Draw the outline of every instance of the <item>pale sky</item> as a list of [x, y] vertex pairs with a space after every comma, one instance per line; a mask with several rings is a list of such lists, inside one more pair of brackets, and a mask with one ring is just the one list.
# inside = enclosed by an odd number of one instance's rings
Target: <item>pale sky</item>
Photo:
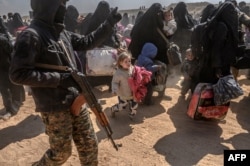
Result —
[[[118, 7], [118, 9], [137, 9], [141, 6], [146, 6], [146, 8], [147, 8], [156, 2], [160, 3], [164, 6], [167, 6], [172, 3], [176, 3], [180, 1], [187, 2], [201, 2], [201, 0], [151, 0], [106, 0], [110, 5], [112, 7]], [[6, 14], [9, 12], [19, 12], [22, 16], [27, 15], [29, 14], [30, 8], [30, 0], [0, 0], [0, 15]], [[95, 9], [97, 5], [101, 0], [70, 0], [67, 4], [67, 5], [71, 4], [75, 6], [77, 8], [80, 13], [84, 13], [93, 12]], [[216, 3], [216, 4], [220, 1], [216, 0], [210, 0], [205, 2]], [[53, 0], [51, 0], [52, 3]]]

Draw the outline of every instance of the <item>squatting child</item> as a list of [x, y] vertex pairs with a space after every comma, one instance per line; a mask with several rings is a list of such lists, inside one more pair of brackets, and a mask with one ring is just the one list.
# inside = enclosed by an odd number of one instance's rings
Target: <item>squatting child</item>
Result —
[[[155, 72], [160, 71], [158, 70], [162, 67], [160, 65], [156, 65], [154, 62], [154, 60], [157, 54], [158, 49], [157, 48], [153, 43], [145, 43], [142, 48], [141, 53], [138, 57], [136, 64], [138, 66], [143, 67], [147, 70], [151, 72], [152, 74], [151, 80], [154, 80], [154, 78]], [[152, 100], [153, 88], [152, 81], [147, 85], [147, 95], [146, 95], [144, 100], [144, 104], [148, 105], [152, 105], [153, 104]]]
[[185, 58], [183, 62], [182, 63], [181, 67], [181, 71], [184, 77], [184, 79], [182, 83], [181, 93], [182, 97], [186, 97], [185, 96], [190, 89], [193, 94], [194, 87], [196, 84], [197, 78], [198, 66], [198, 61], [196, 57], [195, 58], [193, 54], [192, 53], [191, 47], [186, 50]]

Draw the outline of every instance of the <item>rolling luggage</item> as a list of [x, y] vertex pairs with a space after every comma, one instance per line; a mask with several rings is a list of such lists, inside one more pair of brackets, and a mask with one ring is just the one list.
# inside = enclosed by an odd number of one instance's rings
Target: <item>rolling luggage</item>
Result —
[[203, 119], [217, 119], [221, 120], [224, 119], [227, 113], [229, 108], [230, 102], [227, 103], [222, 105], [215, 105], [214, 100], [213, 84], [207, 83], [199, 83], [196, 87], [190, 101], [188, 108], [187, 115], [196, 120]]

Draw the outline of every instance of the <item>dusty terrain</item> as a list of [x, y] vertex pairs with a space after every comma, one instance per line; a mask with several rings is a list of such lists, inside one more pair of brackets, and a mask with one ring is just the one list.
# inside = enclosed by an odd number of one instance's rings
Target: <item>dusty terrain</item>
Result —
[[[128, 116], [128, 111], [118, 112], [115, 118], [111, 119], [109, 107], [118, 101], [105, 88], [94, 91], [97, 97], [101, 100], [104, 110], [108, 117], [113, 131], [113, 137], [116, 143], [122, 144], [122, 147], [117, 152], [112, 146], [111, 142], [107, 139], [104, 131], [95, 119], [94, 115], [91, 114], [99, 141], [99, 166], [166, 166], [170, 165], [177, 166], [189, 166], [193, 165], [204, 166], [219, 166], [223, 165], [223, 150], [228, 149], [250, 149], [250, 124], [249, 120], [250, 116], [250, 97], [248, 97], [250, 90], [250, 80], [247, 80], [243, 74], [239, 78], [239, 82], [244, 91], [244, 95], [232, 101], [229, 112], [223, 121], [196, 121], [188, 117], [186, 113], [187, 109], [188, 99], [186, 100], [179, 98], [181, 77], [170, 77], [168, 83], [168, 87], [164, 93], [172, 97], [172, 101], [164, 100], [160, 101], [157, 97], [154, 98], [155, 104], [151, 106], [140, 105], [138, 109], [138, 114], [132, 122]], [[44, 133], [44, 128], [39, 114], [34, 112], [34, 105], [32, 97], [27, 95], [27, 98], [19, 113], [7, 121], [0, 120], [0, 166], [27, 166], [41, 157], [48, 147], [48, 138]], [[64, 166], [80, 166], [77, 154], [75, 147], [71, 156]], [[2, 108], [2, 103], [0, 100], [0, 108]]]

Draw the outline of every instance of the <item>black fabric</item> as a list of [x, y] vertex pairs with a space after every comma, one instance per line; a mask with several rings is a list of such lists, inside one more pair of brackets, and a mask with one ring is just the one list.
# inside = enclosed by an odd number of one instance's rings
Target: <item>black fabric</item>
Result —
[[11, 53], [13, 49], [13, 47], [10, 41], [7, 36], [7, 35], [0, 33], [0, 69], [1, 71], [8, 72], [10, 64], [11, 58]]
[[[0, 82], [0, 92], [2, 97], [4, 108], [5, 106], [6, 111], [14, 115], [18, 112], [20, 106], [25, 99], [25, 94], [23, 86], [16, 85], [11, 82], [9, 78], [9, 71], [11, 60], [11, 55], [13, 48], [12, 44], [10, 40], [6, 34], [0, 33], [0, 73], [1, 77]], [[4, 29], [3, 32], [6, 33], [6, 29]]]
[[0, 32], [1, 34], [5, 34], [7, 37], [8, 31], [8, 29], [5, 24], [2, 18], [0, 18]]
[[168, 44], [157, 30], [158, 27], [162, 32], [164, 35], [163, 28], [163, 20], [164, 22], [163, 14], [163, 10], [162, 5], [158, 3], [153, 3], [150, 7], [143, 15], [140, 19], [134, 26], [131, 33], [131, 42], [128, 48], [134, 58], [137, 59], [141, 51], [144, 44], [148, 42], [152, 43], [156, 46], [158, 50], [157, 54], [155, 58], [157, 60], [159, 60], [166, 64], [168, 64], [168, 60], [166, 55], [168, 46]]
[[21, 15], [18, 13], [14, 13], [13, 17], [13, 21], [12, 24], [15, 30], [20, 27], [25, 26], [25, 24], [22, 19]]
[[[90, 20], [88, 26], [86, 33], [87, 34], [91, 33], [94, 30], [102, 24], [110, 15], [111, 10], [110, 7], [109, 3], [105, 1], [100, 1], [97, 6], [97, 7]], [[110, 33], [108, 38], [102, 43], [97, 47], [108, 46], [115, 48], [118, 48], [120, 45], [120, 43], [117, 36], [116, 32], [117, 32], [116, 28], [113, 28], [112, 32]], [[112, 19], [112, 21], [110, 17], [111, 25], [112, 26], [115, 24], [117, 20]]]
[[66, 6], [62, 4], [61, 4], [57, 10], [55, 15], [54, 22], [55, 23], [59, 24], [63, 24], [64, 23], [64, 19], [66, 12]]
[[[48, 17], [48, 22], [41, 18], [45, 15], [39, 16], [38, 14], [40, 10], [40, 6], [38, 6], [38, 11], [34, 11], [36, 14], [29, 27], [20, 33], [16, 40], [13, 53], [12, 52], [13, 57], [11, 62], [10, 75], [11, 80], [17, 84], [23, 84], [31, 87], [32, 93], [36, 106], [36, 111], [45, 112], [67, 110], [69, 109], [75, 97], [75, 92], [66, 89], [59, 86], [60, 80], [60, 74], [62, 71], [40, 68], [34, 65], [37, 63], [65, 66], [76, 66], [76, 61], [74, 51], [84, 51], [95, 47], [104, 41], [112, 29], [111, 25], [106, 22], [100, 26], [97, 30], [88, 35], [84, 36], [74, 33], [69, 32], [64, 30], [55, 32], [56, 24], [51, 24]], [[73, 63], [69, 62], [65, 51], [59, 41], [63, 42], [67, 51], [68, 51]], [[53, 12], [51, 11], [47, 13], [54, 13], [54, 15], [59, 7], [57, 9], [54, 5]], [[43, 1], [39, 1], [43, 7]], [[51, 9], [49, 5], [47, 9]], [[45, 12], [47, 8], [43, 8]]]
[[87, 15], [82, 22], [79, 28], [80, 34], [82, 35], [86, 35], [87, 33], [87, 29], [89, 25], [91, 18], [93, 14], [94, 13], [88, 13]]
[[52, 0], [31, 0], [31, 7], [33, 11], [33, 18], [36, 19], [40, 20], [49, 24], [52, 25], [54, 24], [54, 21], [57, 10], [61, 4], [62, 1], [60, 0], [53, 0], [53, 4], [51, 1]]
[[63, 87], [63, 88], [67, 89], [71, 87], [76, 87], [78, 91], [79, 89], [80, 91], [80, 87], [79, 86], [73, 78], [70, 73], [61, 73], [60, 76], [60, 81], [59, 86]]
[[108, 2], [104, 1], [100, 1], [97, 6], [92, 16], [90, 21], [89, 22], [89, 23], [86, 34], [90, 33], [94, 30], [101, 24], [106, 20], [111, 10], [110, 11], [110, 6]]
[[184, 2], [178, 2], [173, 11], [174, 17], [177, 24], [177, 27], [180, 29], [190, 29], [195, 25], [195, 21], [192, 17], [192, 15], [190, 15], [187, 9], [186, 3]]
[[65, 29], [72, 32], [76, 32], [77, 24], [78, 26], [77, 20], [79, 16], [79, 13], [76, 7], [72, 5], [69, 5], [67, 8], [64, 21], [65, 27]]
[[[219, 6], [210, 18], [211, 19], [197, 26], [194, 30], [193, 35], [191, 40], [192, 48], [194, 55], [199, 58], [200, 64], [200, 73], [199, 82], [214, 83], [218, 82], [218, 76], [217, 78], [218, 71], [221, 71], [221, 75], [225, 76], [230, 74], [230, 66], [234, 64], [236, 59], [238, 38], [237, 34], [238, 32], [237, 25], [238, 27], [238, 19], [237, 12], [233, 4], [229, 2], [225, 2]], [[195, 38], [200, 36], [200, 39]]]
[[144, 11], [141, 10], [139, 11], [138, 12], [135, 19], [135, 23], [134, 24], [138, 23], [142, 16], [143, 16], [144, 12]]
[[216, 10], [216, 7], [212, 4], [208, 4], [202, 11], [200, 22], [201, 23], [203, 23], [207, 21], [207, 19], [209, 19], [213, 14]]
[[122, 16], [121, 17], [120, 13], [117, 13], [118, 8], [117, 7], [113, 9], [112, 9], [110, 13], [107, 18], [107, 21], [113, 26], [118, 22], [121, 20]]
[[250, 67], [250, 50], [248, 49], [246, 50], [245, 50], [243, 54], [242, 55], [242, 56], [236, 58], [236, 62], [233, 66], [238, 69], [249, 69]]
[[88, 13], [86, 17], [84, 19], [80, 25], [79, 30], [81, 35], [86, 35], [87, 33], [88, 28], [91, 18], [93, 14], [94, 13]]

